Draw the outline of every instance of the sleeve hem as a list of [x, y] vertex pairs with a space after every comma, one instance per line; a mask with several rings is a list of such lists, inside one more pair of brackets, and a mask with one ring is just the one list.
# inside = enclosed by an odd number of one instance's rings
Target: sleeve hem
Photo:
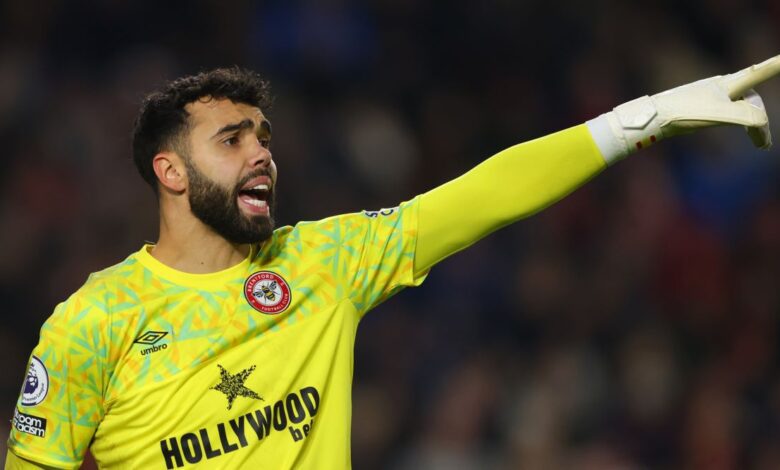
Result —
[[59, 461], [52, 460], [45, 458], [41, 458], [41, 456], [37, 454], [33, 454], [27, 451], [23, 450], [9, 442], [8, 445], [8, 451], [13, 453], [18, 457], [31, 462], [42, 465], [59, 469], [69, 470], [74, 469], [74, 470], [79, 468], [82, 462], [76, 462], [69, 464]]
[[430, 272], [431, 267], [428, 267], [417, 272], [416, 266], [416, 262], [418, 255], [418, 246], [420, 237], [419, 230], [419, 221], [421, 200], [421, 196], [417, 196], [413, 199], [414, 203], [414, 212], [412, 220], [413, 226], [413, 231], [415, 235], [414, 242], [414, 246], [412, 264], [412, 268], [409, 273], [409, 276], [405, 276], [404, 282], [397, 283], [398, 285], [417, 286], [421, 285], [427, 277]]

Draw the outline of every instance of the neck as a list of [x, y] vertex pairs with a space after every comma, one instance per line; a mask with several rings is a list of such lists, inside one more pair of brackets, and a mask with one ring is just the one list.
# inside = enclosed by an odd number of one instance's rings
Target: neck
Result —
[[234, 244], [217, 234], [188, 211], [167, 211], [160, 207], [160, 235], [157, 244], [152, 248], [151, 253], [157, 260], [174, 269], [184, 272], [195, 274], [205, 274], [220, 271], [234, 266], [244, 260], [249, 254], [251, 247], [247, 244]]

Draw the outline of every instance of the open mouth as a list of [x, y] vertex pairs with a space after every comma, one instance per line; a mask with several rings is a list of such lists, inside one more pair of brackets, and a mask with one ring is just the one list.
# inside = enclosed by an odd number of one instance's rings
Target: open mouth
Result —
[[239, 191], [238, 199], [250, 213], [268, 215], [268, 201], [270, 197], [270, 185], [266, 182], [250, 182], [250, 184], [246, 186]]

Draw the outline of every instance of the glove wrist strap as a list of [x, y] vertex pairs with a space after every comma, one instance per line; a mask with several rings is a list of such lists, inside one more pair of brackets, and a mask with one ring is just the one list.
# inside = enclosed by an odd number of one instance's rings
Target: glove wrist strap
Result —
[[589, 129], [606, 162], [610, 165], [619, 160], [658, 141], [663, 137], [656, 107], [652, 99], [647, 95], [616, 107], [613, 111], [586, 122]]

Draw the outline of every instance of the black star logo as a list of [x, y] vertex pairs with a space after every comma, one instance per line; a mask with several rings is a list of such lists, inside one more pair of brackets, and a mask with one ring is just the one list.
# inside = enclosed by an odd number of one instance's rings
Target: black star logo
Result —
[[232, 408], [233, 401], [240, 396], [251, 398], [259, 399], [264, 401], [262, 397], [255, 392], [247, 388], [244, 383], [255, 368], [254, 365], [234, 375], [229, 373], [225, 368], [218, 364], [219, 369], [220, 367], [221, 382], [215, 386], [210, 388], [221, 392], [226, 395], [228, 402], [228, 411]]

